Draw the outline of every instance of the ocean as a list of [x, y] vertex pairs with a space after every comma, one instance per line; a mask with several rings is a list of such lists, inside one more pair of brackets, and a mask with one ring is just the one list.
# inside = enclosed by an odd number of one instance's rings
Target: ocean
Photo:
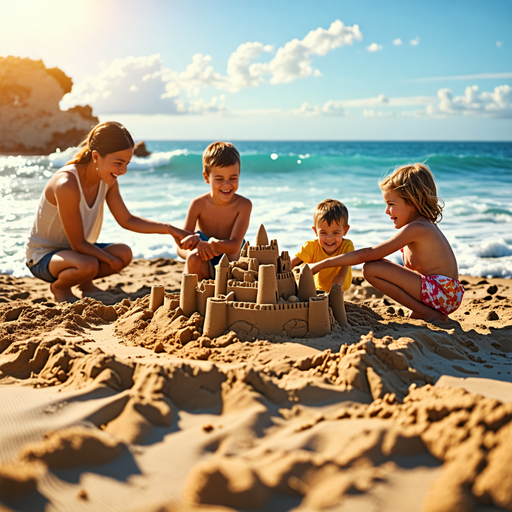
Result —
[[[242, 165], [239, 193], [252, 200], [253, 211], [246, 239], [253, 240], [260, 224], [264, 224], [270, 237], [277, 239], [281, 250], [296, 252], [303, 243], [314, 236], [312, 215], [315, 205], [327, 198], [342, 200], [348, 208], [350, 229], [347, 236], [359, 248], [379, 243], [394, 234], [394, 228], [387, 215], [378, 184], [381, 179], [398, 165], [415, 162], [426, 162], [431, 167], [439, 186], [439, 194], [445, 202], [444, 216], [440, 226], [454, 249], [461, 274], [488, 277], [512, 277], [512, 144], [503, 142], [379, 142], [326, 141], [233, 141], [241, 153]], [[133, 214], [182, 226], [191, 199], [210, 190], [202, 177], [201, 154], [210, 141], [145, 141], [152, 155], [145, 158], [134, 157], [125, 176], [119, 179], [121, 194]], [[21, 277], [31, 275], [24, 264], [25, 244], [41, 194], [49, 177], [69, 160], [76, 150], [70, 149], [46, 156], [34, 157], [0, 157], [0, 273]], [[107, 208], [99, 242], [122, 242], [131, 245], [135, 258], [176, 257], [176, 247], [171, 236], [137, 234], [119, 228]], [[390, 256], [391, 261], [401, 262], [401, 255], [397, 253]]]

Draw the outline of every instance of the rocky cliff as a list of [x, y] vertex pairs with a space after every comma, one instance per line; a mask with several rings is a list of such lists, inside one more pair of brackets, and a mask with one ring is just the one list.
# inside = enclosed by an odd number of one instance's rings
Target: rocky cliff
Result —
[[75, 107], [67, 111], [60, 111], [59, 103], [63, 96], [71, 90], [73, 82], [64, 72], [57, 68], [47, 69], [41, 61], [37, 61], [9, 56], [5, 58], [0, 57], [0, 154], [49, 154], [59, 148], [63, 150], [71, 146], [76, 146], [99, 120], [93, 116], [91, 106]]

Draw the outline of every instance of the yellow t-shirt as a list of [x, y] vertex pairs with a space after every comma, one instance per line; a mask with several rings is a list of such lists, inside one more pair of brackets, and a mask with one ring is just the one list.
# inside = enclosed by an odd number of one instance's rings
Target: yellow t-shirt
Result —
[[[335, 253], [328, 255], [322, 248], [317, 239], [305, 242], [301, 249], [295, 256], [305, 263], [316, 263], [331, 257], [354, 251], [354, 247], [352, 241], [347, 239], [343, 239], [342, 243]], [[314, 276], [316, 288], [328, 292], [330, 291], [333, 281], [341, 267], [335, 267], [322, 270]], [[351, 285], [352, 279], [351, 267], [348, 267], [348, 271], [342, 287], [343, 291], [348, 290]]]

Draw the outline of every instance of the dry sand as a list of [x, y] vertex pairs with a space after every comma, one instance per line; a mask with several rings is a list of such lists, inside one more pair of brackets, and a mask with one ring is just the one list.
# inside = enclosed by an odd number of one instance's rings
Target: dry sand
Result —
[[431, 512], [512, 510], [512, 281], [464, 277], [466, 293], [462, 306], [452, 317], [460, 324], [443, 328], [406, 318], [400, 306], [376, 292], [355, 272], [354, 285], [346, 295], [349, 327], [321, 338], [285, 339], [272, 336], [242, 340], [233, 333], [212, 340], [202, 335], [202, 318], [195, 314], [188, 320], [165, 305], [153, 314], [148, 308], [150, 286], [163, 283], [168, 294], [179, 291], [183, 265], [167, 258], [153, 261], [138, 260], [122, 272], [99, 283], [108, 293], [70, 305], [53, 304], [47, 284], [34, 279], [0, 275], [0, 510], [31, 511], [187, 511], [192, 510], [329, 511], [426, 511]]

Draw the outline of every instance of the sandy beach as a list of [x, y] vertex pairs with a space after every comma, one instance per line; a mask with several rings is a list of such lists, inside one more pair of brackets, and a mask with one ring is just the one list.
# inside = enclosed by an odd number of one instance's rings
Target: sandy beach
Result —
[[180, 290], [183, 263], [163, 258], [155, 260], [135, 260], [126, 270], [99, 283], [106, 294], [71, 304], [53, 304], [48, 285], [35, 279], [0, 275], [0, 510], [111, 511], [259, 510], [420, 511], [512, 510], [512, 284], [510, 280], [461, 277], [467, 291], [462, 306], [452, 317], [459, 324], [445, 328], [406, 318], [401, 307], [369, 286], [356, 270], [352, 287], [345, 295], [349, 326], [322, 337], [288, 338], [261, 335], [256, 339], [241, 339], [233, 332], [211, 340], [202, 334], [202, 318], [196, 313], [189, 318], [175, 314], [167, 302], [154, 313], [148, 309], [150, 286], [163, 283], [168, 298]]

